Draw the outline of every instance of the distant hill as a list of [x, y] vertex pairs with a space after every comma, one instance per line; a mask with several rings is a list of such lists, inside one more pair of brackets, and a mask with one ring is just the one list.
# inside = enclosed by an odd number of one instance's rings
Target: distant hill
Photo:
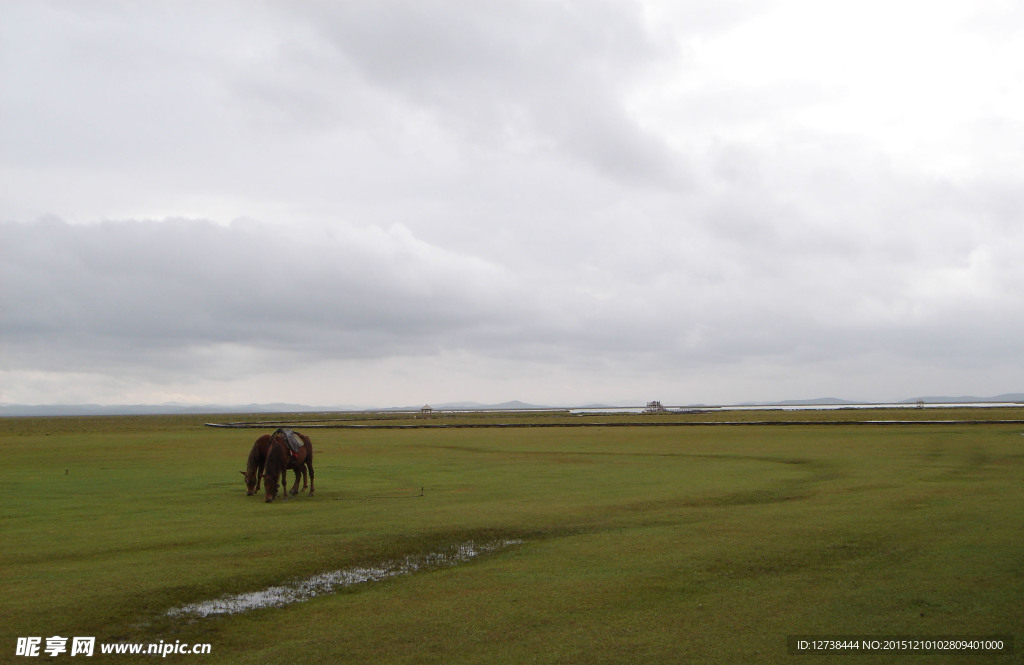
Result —
[[[552, 407], [525, 403], [521, 401], [515, 400], [506, 402], [494, 404], [487, 404], [476, 402], [455, 402], [428, 404], [432, 409], [439, 410], [515, 410], [548, 409]], [[414, 407], [395, 407], [382, 410], [398, 410], [403, 411], [420, 409], [422, 405]]]
[[[167, 415], [192, 414], [233, 414], [252, 413], [256, 414], [361, 411], [418, 411], [423, 405], [377, 409], [348, 406], [312, 406], [300, 404], [278, 403], [234, 405], [193, 405], [174, 403], [154, 405], [107, 405], [85, 404], [55, 405], [25, 405], [0, 403], [0, 417], [40, 416]], [[430, 404], [434, 410], [521, 410], [563, 408], [617, 408], [605, 405], [591, 404], [580, 407], [556, 407], [532, 404], [515, 400], [496, 404], [485, 404], [477, 402], [454, 402]], [[1006, 402], [1024, 403], [1024, 393], [1007, 393], [991, 397], [959, 396], [929, 396], [906, 399], [895, 404], [913, 404], [919, 401], [933, 404]], [[872, 403], [863, 401], [853, 401], [829, 397], [801, 400], [787, 400], [776, 402], [747, 402], [738, 406], [839, 406]]]
[[789, 400], [765, 402], [745, 402], [736, 406], [812, 406], [816, 405], [825, 406], [835, 406], [863, 404], [867, 402], [853, 401], [830, 397], [796, 400]]
[[[301, 404], [279, 403], [232, 405], [191, 405], [170, 403], [155, 405], [108, 405], [86, 404], [38, 405], [0, 404], [0, 417], [104, 416], [123, 415], [167, 415], [228, 413], [232, 414], [253, 413], [259, 414], [357, 411], [418, 411], [423, 405], [379, 409], [348, 406], [313, 406]], [[465, 409], [470, 410], [523, 410], [551, 408], [518, 401], [511, 401], [498, 404], [486, 404], [475, 402], [465, 402], [432, 404], [432, 408], [439, 410]]]
[[862, 404], [863, 402], [853, 401], [829, 397], [819, 398], [803, 400], [787, 400], [778, 402], [770, 403], [770, 405], [787, 406], [820, 405], [845, 405]]
[[43, 417], [56, 416], [99, 416], [122, 415], [164, 415], [234, 413], [286, 413], [340, 410], [336, 407], [330, 409], [311, 407], [306, 405], [279, 403], [269, 404], [223, 405], [187, 405], [183, 404], [135, 405], [108, 405], [86, 404], [58, 405], [34, 405], [0, 404], [0, 417], [33, 416]]
[[[914, 404], [920, 401], [933, 404], [1020, 402], [1024, 402], [1024, 393], [1010, 393], [991, 397], [961, 396], [932, 396], [916, 397], [899, 401], [893, 404]], [[801, 400], [787, 400], [776, 402], [752, 402], [743, 404], [740, 406], [812, 406], [816, 405], [831, 406], [877, 404], [873, 401], [854, 401], [829, 397]]]
[[1008, 393], [990, 397], [960, 396], [955, 397], [947, 396], [925, 396], [904, 400], [899, 403], [914, 403], [921, 401], [928, 403], [977, 403], [1000, 402], [1024, 402], [1024, 393]]

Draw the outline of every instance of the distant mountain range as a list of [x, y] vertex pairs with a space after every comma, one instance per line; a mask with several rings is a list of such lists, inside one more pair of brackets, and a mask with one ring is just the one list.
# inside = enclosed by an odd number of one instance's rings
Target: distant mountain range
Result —
[[828, 397], [803, 400], [787, 400], [776, 402], [750, 402], [739, 405], [742, 406], [806, 406], [820, 405], [824, 406], [829, 405], [846, 405], [863, 404], [866, 402], [860, 402]]
[[289, 413], [313, 411], [328, 411], [345, 410], [338, 407], [328, 408], [318, 408], [305, 405], [280, 403], [236, 405], [193, 405], [169, 403], [154, 405], [139, 404], [131, 405], [107, 405], [85, 404], [55, 405], [34, 405], [0, 404], [0, 417], [9, 416], [80, 416], [103, 415], [166, 415], [220, 413]]
[[[368, 409], [359, 407], [343, 406], [314, 406], [284, 403], [233, 405], [192, 405], [175, 403], [154, 405], [107, 405], [85, 404], [59, 405], [24, 405], [0, 403], [0, 417], [33, 416], [145, 415], [211, 414], [220, 413], [240, 414], [245, 413], [258, 414], [357, 411], [417, 411], [425, 405]], [[516, 401], [494, 404], [485, 404], [477, 402], [456, 402], [429, 404], [434, 410], [519, 410], [561, 408], [617, 408], [611, 405], [592, 404], [569, 407], [563, 406], [545, 406]], [[920, 401], [931, 404], [1006, 402], [1024, 403], [1024, 393], [1008, 393], [991, 397], [959, 396], [929, 396], [906, 399], [895, 404], [913, 404]], [[854, 401], [826, 397], [806, 400], [787, 400], [776, 402], [748, 402], [737, 406], [834, 406], [874, 403], [867, 401]]]
[[[928, 404], [941, 404], [960, 403], [964, 404], [977, 403], [1024, 402], [1024, 393], [1009, 393], [991, 397], [961, 396], [929, 396], [917, 397], [894, 402], [894, 404], [914, 404], [920, 402]], [[829, 397], [804, 400], [787, 400], [776, 402], [754, 402], [746, 403], [739, 406], [809, 406], [818, 405], [827, 406], [855, 405], [874, 404], [878, 402], [866, 401], [853, 401]]]
[[429, 406], [433, 409], [438, 410], [519, 410], [540, 409], [559, 408], [525, 403], [517, 400], [495, 404], [485, 404], [477, 402], [454, 402], [423, 405], [412, 407], [392, 407], [385, 409], [378, 409], [386, 411], [402, 411], [417, 410], [425, 406]]
[[903, 401], [903, 403], [914, 403], [920, 401], [927, 403], [962, 403], [985, 402], [1024, 402], [1024, 393], [1009, 393], [987, 398], [982, 398], [966, 396], [957, 397], [937, 396], [927, 396]]
[[[250, 414], [368, 411], [417, 411], [425, 405], [378, 408], [368, 408], [352, 406], [312, 406], [303, 404], [279, 403], [232, 405], [194, 405], [171, 403], [153, 405], [141, 404], [116, 405], [78, 404], [44, 405], [28, 405], [0, 403], [0, 417], [33, 416], [90, 416], [113, 415], [170, 415], [193, 414]], [[486, 404], [475, 402], [455, 402], [430, 405], [435, 410], [508, 410], [553, 408], [516, 401], [510, 401], [498, 404]]]

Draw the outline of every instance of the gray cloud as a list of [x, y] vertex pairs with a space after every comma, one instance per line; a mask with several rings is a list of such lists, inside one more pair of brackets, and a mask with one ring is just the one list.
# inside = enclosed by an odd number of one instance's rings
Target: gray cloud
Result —
[[347, 229], [342, 233], [309, 231], [302, 233], [243, 222], [226, 228], [202, 221], [110, 222], [80, 227], [49, 219], [36, 225], [5, 224], [3, 283], [15, 286], [3, 292], [5, 339], [14, 366], [21, 362], [53, 368], [111, 362], [161, 364], [160, 354], [173, 351], [176, 364], [186, 349], [226, 343], [285, 350], [300, 356], [370, 356], [406, 352], [430, 352], [439, 334], [460, 335], [478, 326], [499, 325], [507, 316], [503, 296], [514, 280], [500, 268], [472, 258], [461, 257], [421, 243], [404, 230]]
[[441, 125], [472, 140], [507, 147], [521, 142], [562, 151], [595, 168], [623, 177], [649, 177], [671, 183], [672, 153], [654, 137], [643, 132], [626, 114], [620, 97], [633, 77], [665, 47], [657, 45], [642, 23], [639, 5], [619, 3], [553, 4], [533, 1], [512, 4], [492, 2], [473, 3], [433, 2], [422, 3], [384, 2], [371, 5], [320, 3], [304, 4], [305, 18], [318, 28], [326, 40], [364, 79], [436, 115]]
[[[265, 386], [316, 402], [394, 402], [474, 398], [591, 401], [658, 392], [669, 401], [721, 401], [823, 394], [894, 398], [922, 392], [1013, 392], [1024, 360], [1014, 341], [1022, 329], [1021, 110], [1024, 103], [1011, 29], [959, 2], [945, 4], [925, 30], [898, 14], [885, 23], [884, 48], [899, 56], [899, 30], [920, 47], [895, 72], [917, 71], [915, 102], [873, 58], [851, 59], [833, 25], [793, 25], [789, 3], [461, 3], [173, 3], [55, 2], [13, 4], [1, 29], [0, 81], [20, 94], [0, 96], [2, 367], [5, 401], [174, 399], [218, 401], [221, 394], [296, 401]], [[948, 39], [959, 45], [959, 63], [937, 86], [921, 63]], [[856, 33], [867, 40], [877, 25], [865, 19]], [[838, 77], [819, 63], [844, 67]], [[948, 88], [964, 89], [962, 105]]]

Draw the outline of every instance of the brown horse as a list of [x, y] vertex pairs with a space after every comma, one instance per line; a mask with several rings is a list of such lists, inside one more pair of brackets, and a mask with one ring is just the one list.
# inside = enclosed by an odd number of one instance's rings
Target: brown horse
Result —
[[306, 489], [305, 479], [307, 468], [309, 479], [309, 497], [314, 495], [313, 451], [310, 437], [295, 431], [304, 444], [295, 452], [289, 447], [284, 430], [280, 428], [271, 435], [265, 462], [265, 469], [263, 474], [265, 497], [266, 502], [272, 502], [278, 493], [278, 479], [282, 486], [282, 499], [286, 500], [288, 496], [287, 483], [287, 469], [293, 469], [295, 473], [295, 480], [290, 494], [294, 496], [298, 493], [300, 472], [303, 479], [303, 490]]
[[259, 491], [265, 464], [266, 456], [269, 448], [271, 435], [262, 435], [255, 441], [249, 455], [247, 462], [247, 470], [239, 472], [244, 476], [248, 496], [252, 496]]

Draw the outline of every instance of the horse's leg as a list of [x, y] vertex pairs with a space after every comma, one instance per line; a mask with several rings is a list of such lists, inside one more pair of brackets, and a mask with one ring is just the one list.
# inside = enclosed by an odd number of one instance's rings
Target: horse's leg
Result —
[[298, 467], [301, 472], [303, 482], [302, 491], [306, 491], [308, 487], [306, 467], [304, 463]]
[[293, 469], [295, 477], [291, 491], [291, 495], [297, 495], [298, 491], [299, 482], [300, 476], [300, 471], [298, 467]]
[[260, 486], [263, 478], [264, 470], [264, 464], [257, 464], [257, 471], [256, 469], [257, 476], [257, 480], [255, 490], [256, 493], [260, 490]]
[[314, 492], [314, 471], [311, 458], [307, 458], [305, 465], [305, 467], [308, 467], [309, 479], [310, 482], [309, 487], [309, 496], [313, 496]]

